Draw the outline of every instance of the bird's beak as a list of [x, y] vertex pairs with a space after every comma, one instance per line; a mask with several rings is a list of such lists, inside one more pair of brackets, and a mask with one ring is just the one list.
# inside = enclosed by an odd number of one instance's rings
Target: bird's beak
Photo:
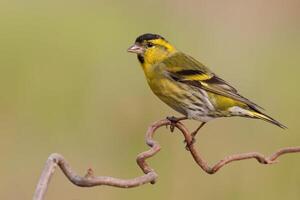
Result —
[[142, 54], [144, 53], [144, 48], [138, 44], [135, 44], [131, 46], [126, 50], [131, 53]]

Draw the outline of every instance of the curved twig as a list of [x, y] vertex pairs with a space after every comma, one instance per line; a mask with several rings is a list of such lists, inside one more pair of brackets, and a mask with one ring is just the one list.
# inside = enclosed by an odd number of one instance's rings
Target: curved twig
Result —
[[152, 171], [142, 176], [137, 177], [132, 179], [122, 179], [105, 176], [94, 176], [92, 169], [88, 169], [85, 176], [79, 176], [76, 172], [72, 170], [68, 163], [62, 155], [56, 153], [52, 153], [48, 158], [44, 169], [41, 175], [34, 194], [33, 200], [42, 200], [44, 197], [48, 187], [51, 178], [57, 166], [59, 166], [67, 178], [74, 184], [81, 187], [90, 187], [102, 185], [106, 185], [111, 186], [123, 188], [130, 188], [139, 186], [150, 182], [154, 182], [158, 176], [154, 171]]
[[169, 125], [173, 128], [175, 127], [179, 129], [185, 138], [187, 143], [187, 147], [195, 161], [203, 170], [209, 174], [213, 174], [230, 162], [248, 159], [255, 159], [262, 164], [270, 164], [275, 163], [278, 157], [284, 154], [300, 152], [300, 146], [296, 147], [287, 147], [278, 150], [269, 156], [265, 156], [257, 152], [253, 152], [230, 155], [219, 161], [211, 167], [208, 164], [194, 147], [191, 134], [185, 126], [180, 122], [175, 123], [165, 119], [166, 120], [161, 120], [154, 123], [149, 127], [146, 133], [146, 144], [151, 147], [149, 150], [141, 153], [137, 156], [137, 163], [144, 173], [144, 175], [131, 179], [122, 179], [105, 176], [94, 176], [94, 172], [89, 168], [85, 176], [79, 176], [76, 172], [72, 170], [68, 163], [62, 155], [54, 153], [49, 156], [35, 191], [33, 200], [42, 200], [45, 195], [51, 178], [57, 166], [59, 166], [67, 178], [74, 184], [81, 187], [90, 187], [102, 185], [106, 185], [115, 187], [126, 188], [136, 187], [148, 183], [155, 183], [158, 176], [152, 168], [148, 164], [145, 160], [155, 155], [160, 149], [159, 143], [153, 139], [155, 133], [158, 128]]
[[[210, 174], [214, 174], [224, 166], [234, 161], [244, 160], [249, 159], [256, 159], [259, 163], [264, 164], [272, 164], [277, 162], [277, 158], [282, 155], [289, 153], [295, 153], [300, 152], [300, 146], [294, 147], [287, 147], [279, 149], [269, 156], [264, 156], [263, 154], [256, 152], [243, 153], [239, 154], [235, 154], [228, 156], [217, 162], [217, 163], [210, 167], [206, 161], [202, 157], [199, 152], [195, 148], [192, 141], [192, 137], [188, 129], [180, 122], [173, 124], [168, 119], [164, 120], [161, 120], [154, 123], [148, 128], [146, 143], [149, 144], [157, 143], [153, 140], [154, 132], [155, 130], [162, 126], [171, 125], [169, 126], [174, 126], [179, 129], [185, 138], [185, 140], [187, 143], [187, 147], [195, 161], [206, 173]], [[143, 169], [143, 166], [139, 166]]]

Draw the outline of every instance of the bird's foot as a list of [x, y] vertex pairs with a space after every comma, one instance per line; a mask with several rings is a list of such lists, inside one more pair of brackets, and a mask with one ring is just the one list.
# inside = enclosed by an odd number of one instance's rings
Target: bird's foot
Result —
[[188, 152], [190, 150], [189, 147], [194, 144], [196, 143], [196, 141], [195, 136], [191, 135], [192, 139], [190, 143], [187, 142], [187, 140], [182, 141], [186, 144], [185, 147], [185, 148]]
[[[165, 118], [171, 122], [170, 127], [170, 131], [173, 132], [174, 132], [175, 126], [175, 124], [179, 121], [178, 118], [177, 118], [173, 116], [169, 116]], [[166, 127], [168, 128], [168, 124]]]
[[[174, 116], [169, 116], [165, 118], [170, 121], [170, 131], [173, 132], [174, 132], [174, 131], [176, 124], [177, 123], [182, 120], [187, 119], [186, 117], [182, 117], [178, 118]], [[168, 128], [168, 125], [165, 126]]]

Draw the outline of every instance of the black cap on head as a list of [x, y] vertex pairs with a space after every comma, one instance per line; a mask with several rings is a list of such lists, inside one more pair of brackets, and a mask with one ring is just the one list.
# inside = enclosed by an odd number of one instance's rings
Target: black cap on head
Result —
[[138, 37], [135, 42], [140, 43], [141, 43], [146, 40], [146, 41], [149, 40], [157, 39], [161, 39], [165, 40], [163, 37], [157, 34], [145, 33], [147, 34], [144, 34]]

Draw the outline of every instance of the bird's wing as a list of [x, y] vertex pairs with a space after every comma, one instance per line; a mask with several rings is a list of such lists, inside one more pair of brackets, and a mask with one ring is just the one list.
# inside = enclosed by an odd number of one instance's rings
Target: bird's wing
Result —
[[201, 63], [191, 57], [186, 55], [182, 53], [177, 53], [167, 58], [164, 62], [164, 70], [165, 74], [174, 80], [180, 82], [194, 86], [215, 94], [230, 98], [235, 100], [246, 104], [255, 110], [262, 109], [262, 108], [239, 94], [235, 88], [225, 81], [217, 76]]

